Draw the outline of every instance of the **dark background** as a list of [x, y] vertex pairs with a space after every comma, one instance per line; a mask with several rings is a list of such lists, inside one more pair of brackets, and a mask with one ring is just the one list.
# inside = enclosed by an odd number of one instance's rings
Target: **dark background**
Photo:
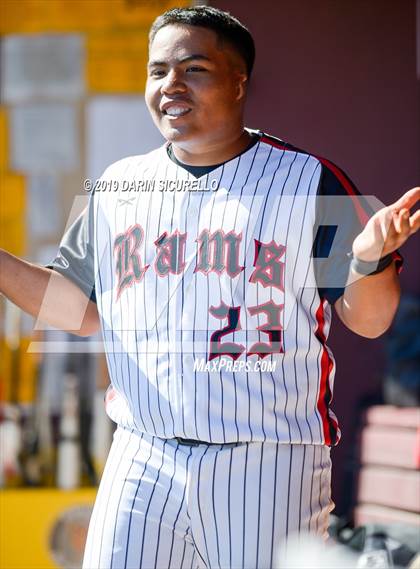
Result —
[[[264, 130], [311, 152], [328, 158], [344, 169], [363, 194], [375, 195], [388, 206], [409, 188], [420, 184], [420, 82], [416, 74], [416, 0], [308, 0], [286, 1], [223, 0], [211, 1], [211, 5], [229, 11], [248, 26], [256, 42], [257, 54], [247, 111], [247, 126]], [[355, 433], [360, 423], [359, 406], [363, 398], [374, 400], [381, 394], [381, 379], [384, 373], [385, 355], [383, 338], [368, 340], [352, 334], [334, 317], [329, 343], [337, 360], [333, 408], [339, 418], [342, 431], [342, 442], [333, 451], [333, 497], [338, 515], [346, 512], [350, 500], [351, 462]], [[406, 262], [401, 278], [404, 292], [418, 292], [420, 276], [418, 238], [414, 238], [401, 249]]]

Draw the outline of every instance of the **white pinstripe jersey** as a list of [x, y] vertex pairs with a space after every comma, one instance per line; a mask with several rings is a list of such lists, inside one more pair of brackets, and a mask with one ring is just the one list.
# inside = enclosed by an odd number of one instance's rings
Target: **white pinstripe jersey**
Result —
[[91, 201], [89, 214], [93, 220], [91, 251], [95, 266], [95, 289], [112, 385], [107, 395], [107, 412], [116, 423], [167, 439], [177, 436], [213, 442], [268, 441], [333, 445], [339, 440], [339, 428], [330, 407], [335, 369], [334, 359], [326, 343], [330, 326], [331, 304], [343, 292], [317, 288], [312, 253], [316, 212], [314, 197], [325, 191], [324, 184], [335, 186], [330, 193], [346, 194], [355, 190], [343, 173], [330, 163], [299, 150], [279, 140], [259, 133], [259, 141], [247, 150], [198, 179], [168, 157], [166, 145], [146, 155], [126, 158], [108, 167]]

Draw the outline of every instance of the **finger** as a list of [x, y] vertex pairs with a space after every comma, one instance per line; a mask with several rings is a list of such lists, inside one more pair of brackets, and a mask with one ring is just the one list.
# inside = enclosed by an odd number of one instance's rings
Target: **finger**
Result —
[[397, 234], [402, 235], [407, 229], [407, 222], [409, 225], [409, 211], [406, 209], [402, 209], [398, 212], [394, 212], [393, 217], [394, 227]]
[[410, 218], [409, 222], [410, 224], [410, 234], [413, 234], [420, 229], [420, 210], [417, 210]]
[[409, 209], [415, 205], [420, 199], [420, 187], [415, 187], [408, 191], [395, 202], [390, 206], [393, 210], [398, 212], [400, 209], [405, 208]]
[[408, 236], [410, 232], [410, 214], [409, 210], [403, 209], [401, 212], [401, 233], [402, 235], [406, 235]]
[[401, 232], [400, 216], [398, 212], [396, 211], [394, 211], [392, 216], [392, 220], [395, 231], [398, 234], [402, 233]]

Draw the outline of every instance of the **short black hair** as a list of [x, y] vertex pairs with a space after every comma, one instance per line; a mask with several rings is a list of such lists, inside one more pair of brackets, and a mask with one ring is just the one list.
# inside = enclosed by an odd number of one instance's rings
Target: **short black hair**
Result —
[[235, 49], [245, 62], [247, 71], [248, 78], [250, 77], [254, 63], [255, 57], [255, 46], [254, 41], [248, 29], [237, 19], [229, 13], [213, 7], [207, 6], [196, 6], [185, 8], [176, 8], [169, 10], [156, 18], [150, 29], [149, 38], [149, 42], [152, 42], [157, 32], [162, 28], [168, 25], [174, 24], [187, 25], [201, 27], [209, 29], [215, 32], [220, 40], [228, 43]]

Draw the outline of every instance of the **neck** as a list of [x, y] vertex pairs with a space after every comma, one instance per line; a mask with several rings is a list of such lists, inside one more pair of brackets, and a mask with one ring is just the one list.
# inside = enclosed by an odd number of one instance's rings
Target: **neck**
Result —
[[176, 142], [172, 143], [172, 147], [175, 157], [181, 162], [188, 165], [196, 166], [209, 166], [227, 161], [239, 154], [246, 149], [250, 142], [252, 135], [245, 129], [228, 139], [201, 146], [193, 144], [185, 144]]

